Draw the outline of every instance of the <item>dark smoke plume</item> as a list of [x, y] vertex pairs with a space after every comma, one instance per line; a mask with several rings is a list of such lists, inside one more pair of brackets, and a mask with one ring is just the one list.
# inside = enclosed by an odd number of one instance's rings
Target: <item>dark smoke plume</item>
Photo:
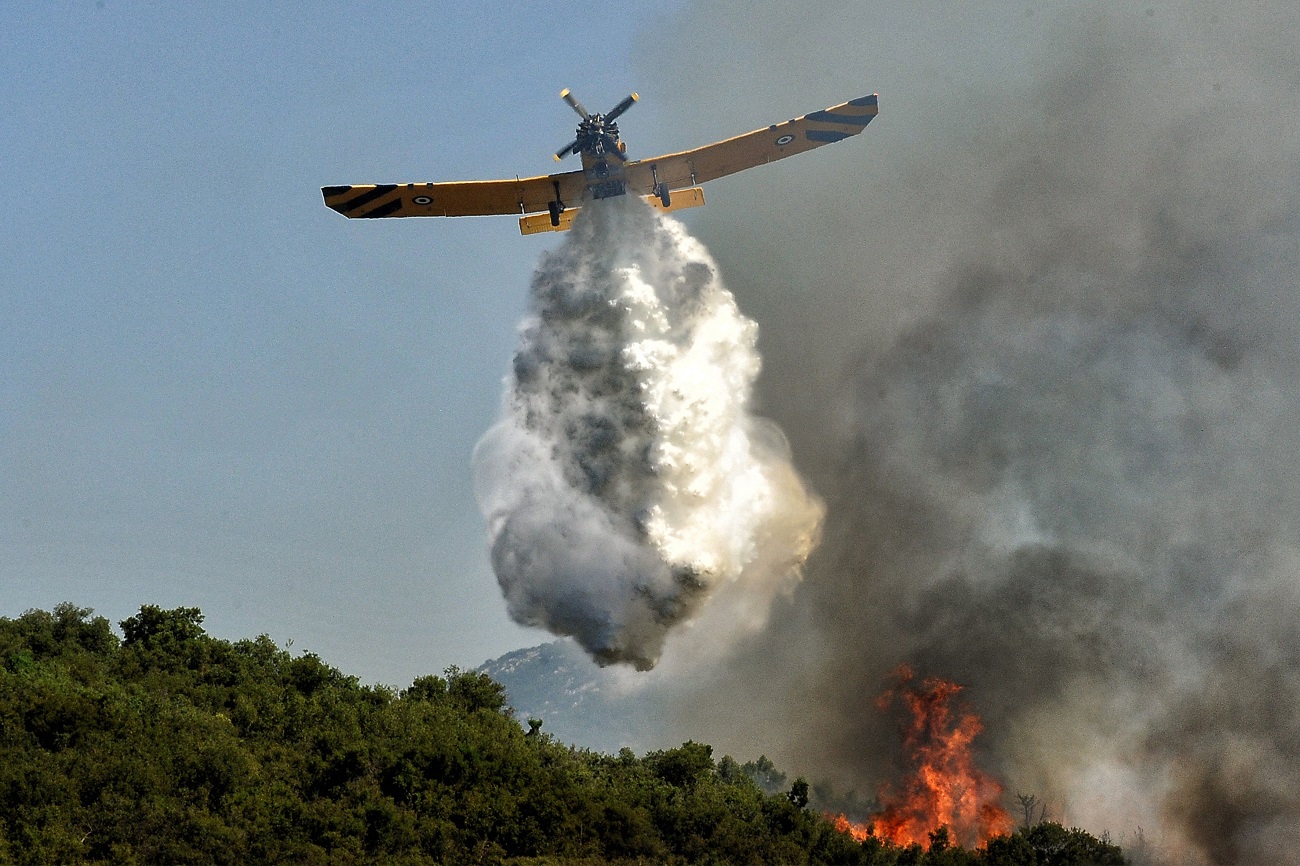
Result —
[[1140, 825], [1171, 859], [1212, 863], [1300, 863], [1300, 117], [1297, 113], [1299, 7], [1291, 3], [999, 4], [767, 3], [729, 14], [703, 6], [680, 25], [682, 52], [712, 58], [706, 78], [681, 80], [691, 66], [667, 58], [662, 75], [694, 101], [678, 105], [685, 137], [783, 115], [874, 89], [881, 92], [881, 119], [857, 142], [732, 182], [700, 218], [699, 231], [764, 334], [763, 406], [789, 433], [796, 462], [828, 500], [825, 540], [801, 587], [726, 666], [673, 687], [685, 728], [735, 751], [764, 750], [801, 772], [870, 790], [889, 773], [896, 737], [870, 701], [899, 662], [961, 682], [985, 721], [984, 758], [1013, 791], [1035, 792], [1057, 818], [1125, 839]]

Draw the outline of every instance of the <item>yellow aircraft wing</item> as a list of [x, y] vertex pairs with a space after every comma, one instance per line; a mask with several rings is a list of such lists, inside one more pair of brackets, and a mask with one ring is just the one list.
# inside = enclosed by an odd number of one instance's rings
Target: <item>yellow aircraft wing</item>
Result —
[[878, 96], [873, 94], [746, 134], [695, 149], [648, 159], [629, 161], [625, 166], [628, 189], [644, 195], [656, 192], [655, 180], [671, 189], [690, 187], [752, 167], [781, 159], [856, 135], [877, 115]]
[[548, 210], [549, 201], [580, 203], [586, 192], [586, 183], [581, 170], [566, 173], [509, 180], [334, 186], [322, 188], [325, 205], [349, 218], [525, 214]]
[[[749, 168], [810, 150], [860, 133], [878, 112], [877, 95], [871, 95], [700, 148], [626, 163], [623, 167], [628, 192], [658, 197], [666, 210], [703, 204], [702, 193], [690, 187]], [[350, 218], [537, 214], [549, 212], [552, 201], [563, 203], [558, 214], [548, 214], [545, 221], [534, 218], [521, 219], [522, 232], [567, 228], [575, 212], [589, 196], [587, 177], [580, 171], [510, 180], [333, 186], [321, 188], [326, 206]], [[662, 190], [684, 190], [686, 194], [671, 204]]]

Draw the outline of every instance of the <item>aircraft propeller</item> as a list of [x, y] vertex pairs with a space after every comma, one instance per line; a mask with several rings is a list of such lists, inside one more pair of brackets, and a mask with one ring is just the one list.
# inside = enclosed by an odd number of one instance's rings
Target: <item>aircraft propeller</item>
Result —
[[604, 116], [605, 121], [609, 122], [614, 120], [634, 104], [639, 98], [639, 94], [633, 93], [620, 102], [617, 106]]
[[617, 127], [612, 122], [635, 103], [640, 97], [635, 92], [625, 98], [606, 115], [591, 115], [573, 95], [570, 90], [566, 88], [560, 92], [560, 97], [584, 119], [579, 128], [579, 137], [555, 153], [553, 158], [558, 162], [568, 155], [582, 150], [582, 139], [594, 135], [599, 137], [604, 146], [605, 151], [624, 161], [627, 159], [619, 149], [617, 139]]
[[561, 91], [560, 95], [563, 100], [585, 120], [589, 119], [590, 115], [576, 98], [572, 94], [568, 88]]

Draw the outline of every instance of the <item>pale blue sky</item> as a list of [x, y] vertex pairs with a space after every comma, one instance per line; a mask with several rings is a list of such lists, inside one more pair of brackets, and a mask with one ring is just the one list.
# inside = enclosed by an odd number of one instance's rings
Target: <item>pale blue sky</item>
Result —
[[195, 4], [64, 0], [4, 5], [0, 18], [0, 175], [11, 196], [0, 234], [0, 615], [72, 600], [119, 621], [145, 603], [201, 606], [211, 632], [231, 638], [267, 632], [369, 679], [399, 683], [454, 662], [465, 666], [544, 637], [509, 624], [489, 567], [470, 486], [469, 451], [494, 416], [533, 262], [555, 239], [520, 238], [514, 220], [348, 222], [323, 207], [318, 188], [324, 184], [457, 179], [548, 172], [551, 152], [571, 138], [576, 119], [556, 95], [566, 85], [601, 108], [638, 86], [636, 41], [663, 10], [632, 2], [500, 4], [488, 13], [478, 4], [229, 3]]

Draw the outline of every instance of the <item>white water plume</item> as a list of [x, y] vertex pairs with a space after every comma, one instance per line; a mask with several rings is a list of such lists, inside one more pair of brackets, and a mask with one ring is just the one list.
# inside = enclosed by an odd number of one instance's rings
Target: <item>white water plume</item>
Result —
[[748, 602], [727, 609], [752, 620], [721, 631], [760, 626], [774, 593], [793, 579], [815, 544], [824, 509], [793, 470], [783, 434], [772, 423], [749, 414], [750, 393], [760, 366], [756, 324], [741, 314], [706, 250], [677, 223], [630, 195], [586, 206], [560, 248], [544, 256], [532, 280], [532, 311], [521, 327], [520, 343], [507, 384], [502, 420], [481, 439], [475, 451], [475, 483], [489, 533], [492, 562], [513, 619], [576, 638], [600, 664], [624, 662], [643, 670], [655, 666], [670, 628], [688, 619], [724, 584], [738, 585]]

